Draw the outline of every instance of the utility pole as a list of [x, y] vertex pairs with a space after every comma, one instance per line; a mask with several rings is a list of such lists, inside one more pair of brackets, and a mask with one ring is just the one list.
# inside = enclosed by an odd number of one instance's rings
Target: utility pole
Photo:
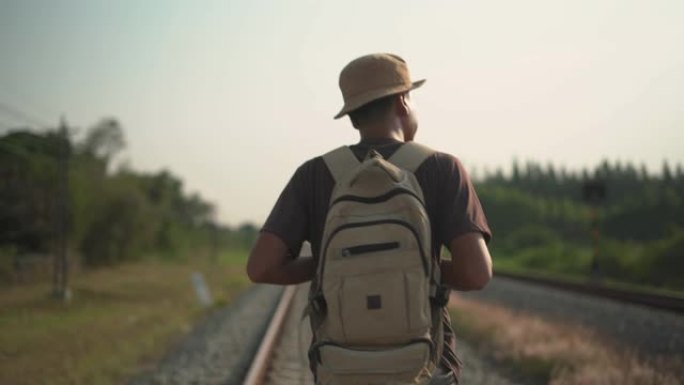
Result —
[[58, 130], [59, 140], [59, 147], [57, 195], [57, 237], [54, 270], [53, 289], [53, 294], [55, 298], [68, 302], [71, 297], [71, 292], [68, 285], [69, 271], [68, 246], [69, 206], [69, 160], [71, 152], [68, 127], [65, 118], [62, 116]]
[[216, 263], [218, 259], [219, 227], [218, 223], [215, 221], [211, 221], [211, 235], [212, 239], [211, 244], [211, 256], [210, 258], [212, 263]]
[[583, 198], [590, 206], [590, 221], [592, 244], [592, 256], [591, 269], [590, 273], [592, 278], [596, 280], [600, 279], [599, 251], [600, 233], [600, 212], [599, 207], [601, 203], [603, 203], [606, 197], [606, 187], [604, 182], [598, 179], [586, 180], [583, 185]]

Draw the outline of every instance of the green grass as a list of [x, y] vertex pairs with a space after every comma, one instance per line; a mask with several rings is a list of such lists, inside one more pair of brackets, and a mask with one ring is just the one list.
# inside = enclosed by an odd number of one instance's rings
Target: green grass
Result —
[[218, 263], [222, 265], [233, 266], [245, 266], [247, 261], [247, 257], [249, 252], [248, 250], [232, 249], [224, 250], [217, 254], [216, 259]]
[[[673, 231], [671, 236], [655, 241], [640, 241], [618, 240], [605, 238], [600, 241], [596, 250], [598, 254], [598, 266], [601, 278], [609, 284], [638, 288], [642, 291], [657, 291], [684, 292], [684, 261], [681, 257], [684, 252], [684, 230]], [[533, 271], [579, 279], [588, 279], [592, 274], [592, 268], [594, 251], [590, 244], [565, 240], [550, 230], [545, 230], [531, 226], [511, 234], [506, 235], [490, 246], [496, 268], [512, 271]]]
[[17, 286], [0, 291], [0, 384], [74, 384], [105, 385], [116, 384], [159, 359], [171, 343], [189, 331], [196, 319], [209, 310], [198, 305], [190, 280], [191, 275], [195, 270], [203, 273], [218, 307], [228, 303], [250, 283], [244, 272], [245, 252], [222, 253], [215, 263], [200, 262], [192, 263], [145, 262], [83, 272], [72, 280], [73, 300], [68, 305], [49, 298], [50, 287], [46, 284]]

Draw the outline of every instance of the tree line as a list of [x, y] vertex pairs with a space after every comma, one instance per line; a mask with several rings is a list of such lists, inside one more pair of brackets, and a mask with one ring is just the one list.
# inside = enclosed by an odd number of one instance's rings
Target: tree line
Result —
[[[8, 273], [22, 264], [22, 258], [38, 255], [53, 255], [64, 233], [68, 249], [78, 258], [82, 265], [88, 267], [110, 265], [139, 259], [147, 255], [157, 255], [163, 258], [181, 258], [189, 253], [215, 253], [224, 248], [245, 248], [252, 242], [257, 230], [253, 224], [245, 224], [237, 228], [230, 228], [215, 221], [215, 206], [197, 194], [186, 193], [181, 179], [167, 170], [151, 173], [138, 172], [124, 166], [112, 172], [112, 163], [115, 157], [125, 146], [124, 131], [116, 119], [103, 119], [88, 129], [82, 139], [77, 141], [55, 129], [44, 132], [37, 132], [27, 129], [14, 130], [0, 137], [0, 259], [0, 273], [7, 277]], [[61, 180], [66, 181], [66, 194], [60, 191]]]
[[[493, 248], [501, 266], [534, 269], [577, 275], [592, 274], [592, 262], [598, 263], [594, 270], [603, 277], [627, 282], [684, 289], [684, 172], [679, 164], [673, 166], [664, 160], [660, 174], [649, 173], [644, 165], [637, 166], [630, 162], [614, 162], [604, 160], [594, 168], [572, 171], [531, 161], [523, 165], [514, 161], [511, 176], [504, 176], [500, 171], [487, 175], [477, 183], [477, 190], [494, 233]], [[605, 188], [605, 199], [592, 206], [583, 198], [583, 188], [587, 182], [600, 182]], [[592, 232], [598, 232], [599, 245], [594, 245]]]
[[[0, 137], [0, 282], [32, 255], [51, 255], [63, 244], [86, 267], [106, 266], [154, 255], [168, 259], [181, 258], [194, 253], [215, 254], [223, 248], [249, 248], [258, 230], [252, 223], [232, 229], [215, 221], [215, 207], [198, 195], [185, 192], [182, 180], [168, 171], [145, 173], [123, 167], [113, 170], [113, 160], [125, 147], [124, 131], [116, 119], [103, 119], [88, 129], [80, 141], [56, 129], [42, 132], [19, 128]], [[598, 273], [603, 277], [628, 282], [684, 289], [684, 172], [679, 164], [674, 167], [664, 161], [661, 174], [650, 174], [643, 165], [605, 160], [592, 169], [574, 170], [531, 161], [521, 164], [515, 160], [509, 177], [498, 170], [477, 181], [477, 191], [494, 234], [491, 246], [496, 266], [504, 268], [529, 269], [575, 275]], [[606, 188], [606, 198], [593, 209], [582, 197], [583, 186], [589, 181], [600, 181]], [[600, 233], [598, 247], [592, 243], [592, 231]]]

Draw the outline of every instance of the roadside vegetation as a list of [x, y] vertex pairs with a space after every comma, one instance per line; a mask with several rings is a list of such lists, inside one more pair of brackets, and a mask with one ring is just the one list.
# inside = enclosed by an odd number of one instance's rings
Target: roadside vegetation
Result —
[[[494, 235], [490, 246], [495, 260], [495, 269], [554, 273], [579, 278], [599, 278], [609, 281], [674, 290], [684, 291], [684, 172], [679, 164], [674, 169], [665, 161], [660, 175], [649, 174], [644, 166], [636, 167], [631, 163], [604, 161], [593, 169], [574, 172], [551, 165], [545, 166], [529, 161], [524, 167], [514, 162], [512, 176], [505, 177], [501, 172], [488, 175], [477, 182], [477, 190]], [[588, 181], [601, 181], [605, 187], [605, 199], [596, 205], [596, 219], [592, 219], [592, 208], [583, 198], [583, 184]], [[598, 240], [596, 247], [593, 240], [596, 235]], [[593, 259], [595, 246], [597, 258]]]
[[684, 376], [684, 356], [674, 357], [645, 357], [605, 339], [593, 331], [574, 324], [550, 322], [540, 317], [513, 311], [503, 307], [453, 296], [450, 304], [452, 321], [458, 337], [466, 341], [511, 377], [523, 379], [527, 383], [558, 385], [680, 385]]
[[114, 119], [103, 119], [84, 132], [78, 140], [65, 129], [37, 132], [26, 129], [13, 130], [0, 138], [0, 287], [52, 278], [53, 266], [62, 262], [58, 257], [66, 252], [70, 273], [83, 269], [105, 268], [146, 259], [165, 261], [183, 261], [199, 251], [215, 256], [223, 250], [248, 248], [257, 233], [256, 227], [248, 222], [234, 229], [217, 222], [214, 205], [195, 193], [187, 193], [182, 180], [167, 170], [149, 173], [135, 171], [124, 163], [115, 164], [116, 157], [125, 146], [123, 127]]
[[[104, 119], [87, 130], [79, 141], [59, 131], [16, 130], [0, 137], [0, 384], [73, 384], [106, 385], [119, 384], [145, 367], [152, 365], [202, 317], [218, 307], [224, 306], [249, 284], [244, 269], [247, 251], [256, 234], [256, 227], [248, 223], [232, 229], [215, 221], [214, 206], [197, 194], [186, 193], [181, 180], [170, 172], [142, 173], [125, 166], [114, 167], [114, 159], [125, 143], [122, 127], [113, 119]], [[202, 274], [213, 298], [213, 305], [205, 307], [198, 300], [190, 278], [195, 271]], [[58, 255], [67, 255], [68, 267], [64, 276], [56, 267], [63, 262]], [[55, 271], [59, 280], [64, 284], [54, 285]]]
[[[221, 253], [215, 261], [209, 261], [206, 257], [174, 262], [152, 261], [127, 262], [107, 268], [83, 271], [75, 276], [71, 286], [73, 298], [68, 304], [48, 297], [50, 286], [48, 282], [20, 285], [0, 291], [0, 383], [17, 385], [30, 384], [77, 384], [100, 385], [120, 384], [125, 379], [150, 365], [154, 365], [172, 345], [188, 332], [199, 318], [216, 308], [227, 304], [249, 283], [244, 273], [245, 251]], [[190, 277], [195, 272], [202, 273], [215, 303], [209, 308], [203, 307], [196, 297]]]
[[[247, 251], [257, 235], [257, 227], [250, 223], [231, 228], [218, 222], [213, 204], [185, 190], [182, 180], [169, 171], [139, 172], [115, 160], [126, 144], [122, 126], [114, 119], [103, 119], [76, 137], [63, 130], [16, 129], [0, 137], [0, 384], [117, 384], [147, 365], [152, 365], [209, 310], [196, 300], [190, 278], [193, 272], [202, 272], [214, 298], [214, 307], [225, 305], [249, 284], [243, 270]], [[478, 192], [494, 234], [491, 247], [496, 269], [542, 272], [584, 279], [591, 276], [617, 282], [684, 291], [684, 173], [679, 165], [673, 172], [666, 162], [660, 175], [652, 175], [629, 164], [604, 162], [593, 170], [577, 173], [529, 162], [524, 169], [515, 163], [510, 178], [498, 172], [477, 181]], [[557, 384], [640, 383], [671, 383], [669, 363], [645, 362], [598, 345], [586, 330], [547, 324], [537, 319], [463, 301], [464, 310], [453, 314], [459, 328], [482, 348], [497, 352], [496, 360], [520, 363], [530, 374]], [[582, 183], [595, 178], [606, 184], [606, 200], [599, 206], [597, 224], [592, 226], [589, 207], [582, 199]], [[599, 228], [598, 264], [593, 261], [592, 227]], [[610, 368], [608, 377], [602, 382], [593, 380], [599, 366]], [[654, 378], [661, 382], [622, 380], [625, 372], [633, 378]], [[550, 344], [547, 333], [561, 333], [567, 337]]]

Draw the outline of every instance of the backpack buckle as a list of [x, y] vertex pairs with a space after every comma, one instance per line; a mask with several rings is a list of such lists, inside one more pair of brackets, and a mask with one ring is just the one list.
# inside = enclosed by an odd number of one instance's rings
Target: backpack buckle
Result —
[[309, 362], [318, 364], [319, 365], [322, 363], [319, 351], [319, 344], [315, 344], [310, 347], [310, 348], [307, 354], [309, 361]]
[[322, 294], [323, 293], [318, 293], [311, 297], [310, 300], [311, 307], [315, 313], [321, 315], [325, 315], [327, 311], [327, 305], [325, 299]]
[[382, 155], [376, 150], [376, 149], [372, 148], [367, 152], [365, 159], [365, 160], [378, 158], [383, 159]]
[[431, 301], [433, 305], [439, 307], [443, 307], [447, 305], [449, 301], [451, 289], [445, 285], [436, 285], [431, 287]]

